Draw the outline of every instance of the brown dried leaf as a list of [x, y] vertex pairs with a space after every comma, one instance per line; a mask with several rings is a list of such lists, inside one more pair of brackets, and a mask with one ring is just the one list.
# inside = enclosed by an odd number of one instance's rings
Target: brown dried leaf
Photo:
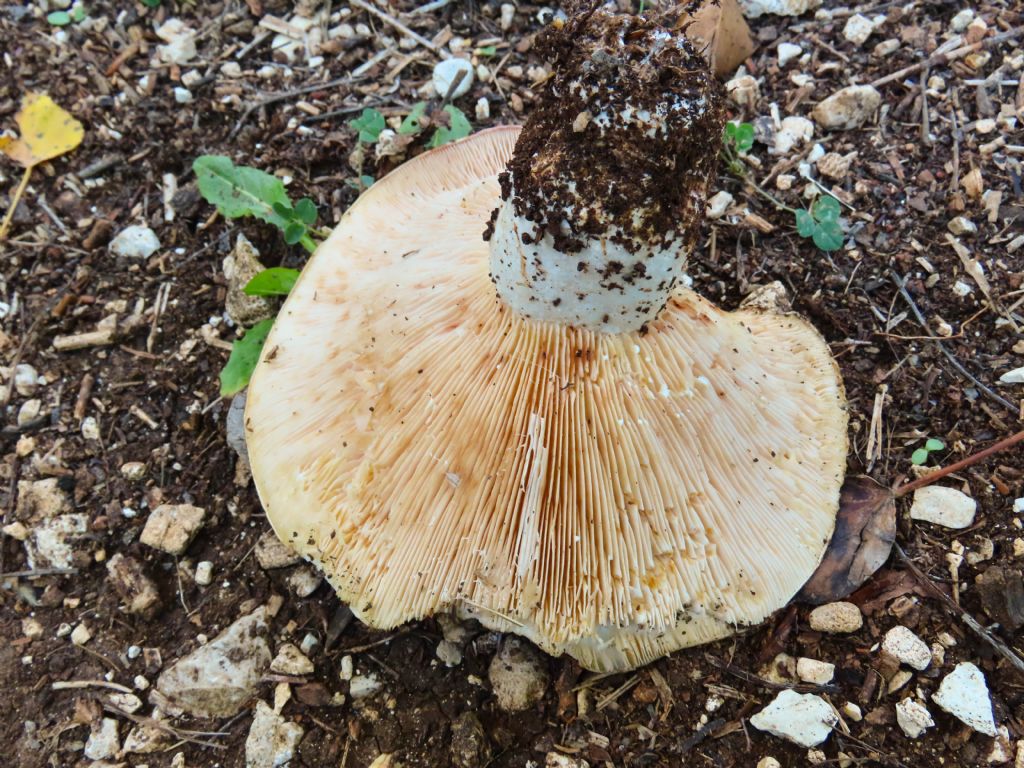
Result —
[[719, 3], [707, 2], [692, 16], [684, 16], [680, 21], [680, 25], [685, 25], [686, 34], [699, 49], [703, 49], [705, 57], [716, 75], [723, 78], [732, 74], [754, 51], [756, 47], [747, 24], [736, 0], [720, 0]]
[[849, 595], [871, 577], [884, 563], [888, 557], [895, 539], [895, 502], [892, 492], [865, 476], [853, 476], [846, 479], [842, 488], [835, 531], [820, 565], [798, 595], [798, 599], [813, 604], [820, 604], [841, 599]]

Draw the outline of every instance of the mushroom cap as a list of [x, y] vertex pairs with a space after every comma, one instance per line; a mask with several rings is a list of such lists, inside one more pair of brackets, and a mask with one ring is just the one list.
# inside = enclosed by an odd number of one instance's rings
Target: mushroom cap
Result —
[[567, 652], [591, 670], [630, 669], [677, 649], [721, 638], [764, 619], [792, 597], [817, 567], [833, 531], [847, 450], [845, 397], [829, 348], [812, 326], [796, 316], [752, 310], [723, 312], [694, 293], [680, 288], [645, 333], [606, 334], [521, 318], [499, 302], [488, 275], [488, 249], [480, 234], [500, 196], [497, 178], [511, 155], [519, 129], [498, 127], [424, 154], [381, 179], [356, 202], [309, 262], [277, 317], [250, 385], [245, 422], [253, 477], [276, 534], [321, 567], [338, 593], [364, 622], [383, 629], [454, 608], [488, 626], [524, 635], [552, 654]]

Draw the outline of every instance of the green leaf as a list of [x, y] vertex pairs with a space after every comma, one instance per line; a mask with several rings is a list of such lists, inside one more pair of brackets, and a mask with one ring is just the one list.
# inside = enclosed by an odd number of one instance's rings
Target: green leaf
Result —
[[915, 465], [922, 465], [928, 460], [928, 451], [924, 448], [918, 448], [911, 454], [911, 462]]
[[295, 284], [300, 273], [299, 270], [288, 268], [276, 267], [263, 270], [255, 275], [243, 289], [245, 294], [252, 296], [264, 296], [287, 295]]
[[296, 221], [289, 221], [284, 228], [283, 234], [286, 244], [291, 245], [297, 244], [303, 237], [306, 232], [306, 227], [303, 223]]
[[451, 105], [445, 105], [444, 110], [449, 116], [450, 127], [439, 126], [427, 146], [433, 148], [467, 136], [472, 132], [472, 126], [462, 111]]
[[260, 170], [244, 166], [235, 166], [228, 157], [207, 155], [196, 159], [193, 164], [200, 192], [207, 201], [215, 205], [225, 218], [236, 218], [244, 216], [253, 216], [284, 230], [292, 219], [292, 206], [281, 180]]
[[495, 45], [490, 45], [482, 47], [476, 49], [476, 54], [479, 56], [488, 57], [492, 57], [496, 55], [497, 49]]
[[814, 234], [816, 227], [813, 217], [809, 211], [801, 209], [795, 212], [796, 224], [797, 230], [800, 236], [805, 237], [810, 237]]
[[725, 124], [724, 131], [724, 140], [726, 143], [735, 144], [737, 140], [738, 128], [738, 124], [730, 121]]
[[754, 131], [753, 126], [749, 123], [740, 123], [736, 130], [735, 143], [737, 151], [741, 154], [747, 153], [752, 149], [754, 141]]
[[358, 131], [359, 135], [359, 141], [366, 143], [372, 143], [376, 142], [381, 132], [386, 126], [384, 116], [378, 110], [371, 108], [364, 108], [360, 116], [348, 122], [350, 127]]
[[420, 121], [424, 114], [427, 106], [425, 102], [419, 102], [413, 106], [409, 114], [403, 120], [398, 130], [398, 134], [414, 134], [419, 132], [422, 128]]
[[141, 0], [144, 5], [150, 8], [155, 8], [159, 6], [162, 0]]
[[840, 204], [836, 198], [829, 196], [818, 197], [812, 208], [814, 217], [819, 222], [838, 222], [841, 212]]
[[844, 233], [838, 221], [826, 221], [815, 224], [813, 235], [813, 241], [822, 251], [832, 251], [837, 250], [842, 247], [844, 239]]
[[65, 26], [71, 23], [72, 19], [70, 14], [65, 11], [56, 11], [48, 14], [46, 18], [49, 23], [54, 26]]
[[938, 451], [944, 449], [945, 445], [943, 441], [939, 439], [935, 438], [929, 438], [925, 443], [924, 447], [928, 452]]
[[78, 5], [73, 8], [71, 12], [71, 18], [76, 24], [84, 20], [86, 16], [86, 10], [84, 6]]
[[248, 330], [242, 338], [234, 342], [228, 362], [220, 373], [220, 392], [222, 396], [230, 396], [242, 390], [247, 386], [258, 361], [260, 353], [273, 324], [273, 317], [262, 321]]
[[310, 198], [302, 198], [294, 205], [294, 211], [300, 221], [307, 226], [311, 226], [316, 222], [317, 216], [317, 209], [315, 204]]

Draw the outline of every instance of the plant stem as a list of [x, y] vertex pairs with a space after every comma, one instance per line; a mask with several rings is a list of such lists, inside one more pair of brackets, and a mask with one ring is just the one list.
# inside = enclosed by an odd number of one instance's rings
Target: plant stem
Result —
[[0, 242], [5, 239], [16, 209], [29, 181], [33, 166], [26, 166], [22, 179], [17, 188], [13, 196], [8, 210], [0, 227]]
[[741, 159], [729, 144], [724, 144], [722, 151], [726, 158], [728, 171], [742, 181], [768, 200], [775, 206], [777, 210], [787, 211], [795, 215], [796, 209], [786, 205], [765, 190], [752, 179], [749, 175], [744, 172], [735, 170], [744, 167]]
[[1000, 452], [1024, 440], [1024, 429], [1015, 434], [998, 442], [990, 447], [934, 472], [902, 485], [894, 490], [894, 496], [898, 498], [919, 488], [926, 486], [943, 477], [973, 465], [993, 454]]
[[299, 242], [309, 253], [313, 253], [316, 249], [318, 244], [312, 239], [308, 233], [300, 238]]

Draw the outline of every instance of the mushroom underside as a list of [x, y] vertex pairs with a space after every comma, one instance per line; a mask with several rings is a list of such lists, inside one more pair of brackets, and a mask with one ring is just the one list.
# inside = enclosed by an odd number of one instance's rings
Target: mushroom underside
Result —
[[829, 348], [812, 326], [796, 316], [749, 311], [723, 312], [691, 291], [679, 290], [646, 333], [605, 334], [520, 318], [499, 302], [488, 276], [488, 252], [480, 234], [499, 197], [497, 178], [512, 152], [517, 128], [489, 130], [421, 156], [379, 181], [354, 205], [309, 263], [278, 316], [250, 385], [246, 421], [250, 460], [261, 499], [277, 535], [320, 566], [338, 593], [365, 623], [384, 628], [454, 608], [493, 628], [524, 634], [550, 653], [568, 652], [587, 668], [608, 671], [632, 668], [677, 649], [720, 638], [767, 617], [793, 596], [819, 563], [833, 529], [847, 450], [845, 398]]

